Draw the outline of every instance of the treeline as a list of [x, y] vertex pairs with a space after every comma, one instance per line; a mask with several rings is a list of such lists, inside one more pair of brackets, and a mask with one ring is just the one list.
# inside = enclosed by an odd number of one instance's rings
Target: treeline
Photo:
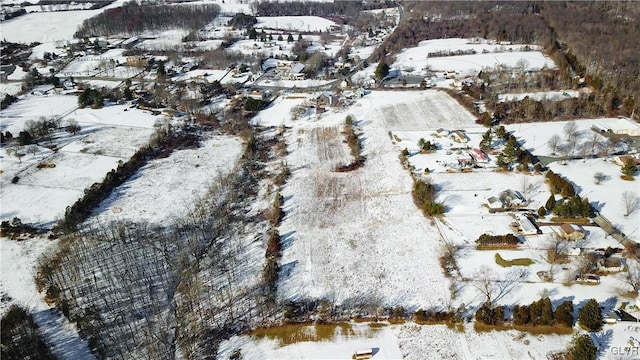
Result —
[[540, 13], [554, 32], [560, 46], [568, 48], [570, 61], [572, 56], [578, 65], [575, 70], [578, 75], [584, 77], [589, 85], [600, 91], [611, 92], [615, 107], [619, 106], [629, 115], [633, 109], [640, 112], [640, 40], [640, 24], [637, 20], [640, 16], [640, 9], [634, 1], [619, 2], [545, 2], [540, 7]]
[[218, 16], [221, 8], [217, 5], [178, 5], [174, 6], [164, 5], [139, 5], [135, 2], [129, 2], [120, 7], [106, 10], [100, 14], [84, 21], [74, 36], [78, 38], [119, 34], [137, 34], [149, 30], [162, 30], [176, 28], [195, 30], [201, 28]]
[[337, 172], [345, 172], [352, 171], [364, 166], [365, 161], [365, 157], [361, 154], [362, 148], [362, 144], [360, 139], [358, 135], [355, 131], [353, 122], [353, 118], [350, 114], [345, 120], [344, 134], [346, 138], [345, 141], [349, 147], [350, 151], [350, 155], [353, 157], [353, 161], [351, 163], [344, 165], [339, 165], [336, 169]]
[[[518, 326], [546, 326], [559, 325], [571, 329], [574, 320], [573, 315], [573, 303], [570, 301], [565, 301], [553, 311], [551, 302], [549, 298], [544, 298], [527, 305], [517, 305], [512, 308], [512, 324]], [[501, 306], [494, 307], [486, 303], [476, 311], [476, 320], [487, 325], [502, 325], [509, 321], [505, 317], [505, 307]]]
[[50, 351], [40, 333], [37, 325], [34, 321], [32, 316], [19, 306], [12, 305], [7, 312], [2, 318], [0, 325], [0, 330], [1, 334], [0, 339], [0, 357], [4, 360], [54, 360], [56, 358]]
[[271, 1], [261, 1], [253, 4], [255, 16], [317, 16], [331, 19], [340, 23], [350, 24], [354, 20], [365, 7], [361, 1], [344, 1], [328, 2], [306, 1], [275, 2]]
[[548, 170], [545, 176], [550, 189], [553, 194], [560, 194], [564, 197], [571, 197], [575, 195], [575, 190], [573, 184], [569, 181], [563, 177], [555, 173], [551, 170]]
[[435, 197], [436, 189], [434, 185], [430, 183], [420, 180], [414, 182], [413, 195], [414, 202], [426, 215], [431, 216], [443, 214], [445, 212], [445, 208], [443, 204], [435, 201], [434, 199]]
[[193, 147], [199, 146], [199, 138], [191, 132], [185, 131], [178, 133], [158, 131], [153, 143], [141, 148], [125, 163], [120, 163], [117, 168], [112, 170], [106, 174], [104, 180], [100, 183], [95, 183], [88, 188], [84, 190], [84, 196], [76, 201], [73, 205], [67, 207], [64, 218], [55, 226], [54, 231], [70, 232], [75, 230], [80, 223], [87, 219], [93, 210], [103, 201], [108, 197], [115, 188], [121, 185], [134, 174], [151, 159], [161, 156], [166, 156], [174, 149]]

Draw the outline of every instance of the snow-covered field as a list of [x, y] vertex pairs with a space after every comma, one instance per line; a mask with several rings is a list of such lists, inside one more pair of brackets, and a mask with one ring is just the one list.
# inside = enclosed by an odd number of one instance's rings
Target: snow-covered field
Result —
[[29, 43], [34, 42], [49, 43], [57, 41], [67, 41], [73, 39], [73, 35], [84, 20], [101, 13], [104, 9], [96, 10], [69, 11], [38, 13], [31, 13], [8, 20], [2, 22], [2, 37], [8, 41], [15, 42]]
[[[468, 126], [473, 124], [474, 118], [447, 95], [438, 91], [419, 92], [374, 92], [357, 101], [348, 111], [331, 112], [315, 121], [315, 117], [293, 121], [284, 119], [286, 124], [292, 127], [287, 140], [290, 153], [286, 161], [294, 173], [283, 189], [286, 216], [280, 228], [286, 243], [282, 261], [284, 274], [279, 291], [283, 298], [331, 298], [339, 302], [358, 299], [378, 299], [388, 305], [403, 305], [416, 309], [420, 307], [443, 307], [448, 301], [448, 284], [437, 262], [440, 243], [438, 232], [417, 210], [411, 198], [412, 181], [398, 160], [400, 148], [392, 143], [388, 131], [395, 128], [412, 129], [436, 128], [444, 125], [455, 126]], [[347, 115], [352, 115], [363, 129], [365, 167], [348, 173], [333, 172], [334, 165], [348, 163], [350, 158], [347, 148], [341, 142], [340, 127]], [[275, 126], [283, 123], [282, 116], [262, 116], [258, 121], [266, 126], [270, 120]]]
[[258, 22], [255, 25], [256, 28], [260, 28], [279, 29], [292, 31], [315, 32], [321, 31], [326, 32], [329, 30], [331, 26], [336, 26], [335, 22], [327, 19], [315, 16], [276, 16], [274, 17], [257, 17]]
[[221, 136], [217, 136], [203, 142], [201, 148], [175, 151], [168, 157], [152, 161], [140, 170], [137, 175], [112, 193], [94, 213], [99, 221], [107, 222], [116, 220], [137, 223], [161, 223], [186, 216], [193, 207], [194, 203], [203, 196], [219, 175], [224, 175], [233, 169], [241, 153], [242, 146], [238, 139]]
[[[416, 47], [403, 50], [398, 56], [392, 68], [403, 70], [411, 69], [420, 72], [428, 67], [432, 71], [458, 72], [464, 75], [474, 75], [484, 68], [494, 68], [498, 66], [512, 68], [523, 66], [525, 70], [538, 70], [544, 67], [549, 68], [555, 68], [554, 61], [547, 57], [534, 45], [503, 45], [481, 41], [475, 41], [471, 39], [438, 39], [423, 41]], [[434, 57], [429, 57], [428, 53], [442, 52], [447, 53], [456, 51], [475, 51], [475, 54]]]

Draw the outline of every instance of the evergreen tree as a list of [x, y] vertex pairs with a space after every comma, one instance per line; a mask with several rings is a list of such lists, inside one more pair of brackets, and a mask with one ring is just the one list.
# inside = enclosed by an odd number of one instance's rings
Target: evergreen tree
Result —
[[380, 80], [387, 76], [389, 73], [390, 68], [388, 64], [387, 64], [383, 61], [381, 61], [377, 66], [375, 70], [375, 77], [379, 80]]
[[282, 34], [278, 35], [277, 41], [278, 40], [279, 41], [283, 41], [283, 37]]
[[292, 34], [289, 34], [287, 38], [287, 42], [290, 43], [294, 42], [294, 38], [293, 38]]
[[299, 33], [297, 40], [299, 42], [301, 42], [303, 39], [302, 35], [300, 34]]
[[250, 39], [255, 40], [257, 37], [257, 31], [252, 27], [247, 30], [247, 34], [249, 38]]
[[516, 144], [516, 141], [511, 139], [515, 139], [511, 137], [510, 137], [508, 141], [507, 141], [502, 153], [504, 156], [504, 160], [508, 166], [509, 165], [517, 158]]
[[602, 315], [601, 310], [598, 303], [595, 299], [590, 299], [584, 307], [579, 310], [578, 322], [582, 327], [591, 331], [597, 331], [601, 329], [602, 325]]
[[552, 211], [554, 208], [556, 204], [555, 195], [553, 194], [551, 194], [545, 205], [545, 207], [547, 210], [548, 211]]
[[483, 150], [487, 150], [491, 148], [492, 142], [492, 133], [491, 129], [488, 129], [483, 135], [480, 144], [480, 149]]
[[163, 63], [162, 61], [157, 64], [157, 75], [160, 80], [164, 80], [166, 75], [166, 72], [164, 62]]
[[570, 301], [565, 301], [557, 307], [553, 315], [556, 323], [564, 325], [568, 327], [573, 327], [573, 303]]
[[621, 169], [621, 172], [625, 175], [630, 177], [633, 176], [636, 170], [636, 165], [635, 165], [633, 160], [631, 159], [627, 159], [627, 160], [624, 164]]
[[537, 213], [540, 218], [544, 217], [546, 214], [546, 210], [544, 206], [542, 206], [538, 209]]
[[507, 134], [505, 127], [501, 125], [496, 131], [496, 135], [501, 139], [504, 139]]
[[597, 349], [593, 342], [591, 338], [588, 334], [577, 335], [572, 341], [572, 344], [570, 350], [573, 359], [580, 360], [597, 360]]

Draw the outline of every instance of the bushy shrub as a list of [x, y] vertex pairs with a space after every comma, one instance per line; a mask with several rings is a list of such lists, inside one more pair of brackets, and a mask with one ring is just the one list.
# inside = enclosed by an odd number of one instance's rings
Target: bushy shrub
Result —
[[477, 244], [482, 246], [491, 245], [517, 245], [519, 242], [519, 238], [512, 234], [498, 235], [482, 234], [476, 241]]
[[251, 112], [256, 112], [262, 110], [268, 106], [270, 102], [266, 101], [252, 98], [247, 98], [247, 99], [244, 106], [244, 110]]

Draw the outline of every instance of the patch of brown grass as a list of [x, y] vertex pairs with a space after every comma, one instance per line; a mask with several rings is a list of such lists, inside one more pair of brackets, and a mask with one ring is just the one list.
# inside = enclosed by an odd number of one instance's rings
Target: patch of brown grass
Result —
[[573, 333], [573, 329], [564, 325], [559, 324], [551, 325], [539, 325], [535, 326], [523, 325], [511, 325], [507, 324], [497, 325], [490, 325], [477, 321], [474, 324], [474, 329], [478, 332], [503, 331], [516, 330], [528, 333], [532, 335], [550, 335], [554, 334], [567, 335]]
[[57, 166], [53, 163], [50, 163], [42, 162], [37, 165], [38, 170], [39, 169], [48, 168], [54, 168]]

